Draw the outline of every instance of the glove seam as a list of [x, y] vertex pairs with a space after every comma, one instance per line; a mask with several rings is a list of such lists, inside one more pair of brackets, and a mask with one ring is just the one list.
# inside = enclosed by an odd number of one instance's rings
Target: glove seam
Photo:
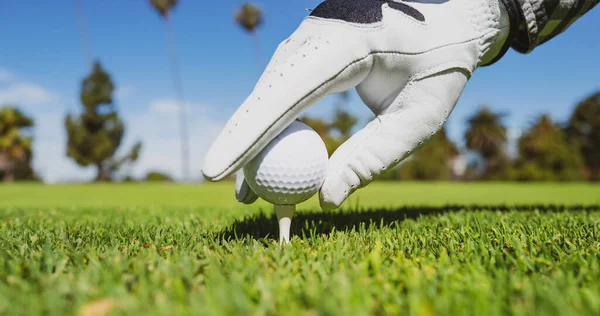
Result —
[[[423, 29], [427, 26], [426, 22], [421, 22], [408, 17], [409, 16], [403, 15], [402, 17], [408, 21], [422, 29]], [[385, 11], [383, 11], [384, 8], [390, 9], [389, 4], [384, 4], [382, 8], [382, 15], [384, 15]]]
[[345, 26], [349, 26], [355, 28], [363, 30], [367, 30], [371, 32], [375, 32], [387, 28], [386, 24], [382, 22], [379, 22], [371, 24], [366, 24], [350, 23], [340, 20], [327, 19], [319, 17], [309, 16], [305, 20], [318, 25], [324, 25], [333, 24]]
[[504, 6], [508, 14], [509, 20], [509, 33], [502, 47], [499, 52], [492, 60], [487, 63], [480, 65], [480, 67], [484, 67], [489, 66], [495, 63], [499, 60], [505, 55], [512, 44], [512, 39], [515, 37], [519, 30], [519, 26], [521, 22], [520, 16], [519, 7], [516, 0], [500, 0], [499, 3]]
[[[307, 93], [293, 105], [290, 107], [266, 129], [259, 136], [248, 148], [246, 151], [241, 154], [222, 172], [209, 179], [221, 179], [223, 175], [229, 173], [234, 164], [248, 154], [249, 149], [259, 142], [262, 137], [271, 131], [271, 128], [283, 117], [293, 110], [309, 96], [313, 94], [313, 93], [332, 81], [349, 68], [363, 61], [372, 56], [380, 54], [391, 54], [409, 56], [416, 56], [447, 47], [459, 45], [463, 45], [479, 41], [478, 36], [461, 42], [445, 44], [425, 51], [410, 53], [395, 51], [373, 51], [362, 57], [356, 59], [349, 63], [345, 67], [322, 83], [322, 84], [311, 90]], [[471, 72], [474, 70], [466, 68]], [[439, 67], [439, 65], [434, 67], [429, 67], [432, 68]]]
[[[380, 124], [374, 128], [375, 129], [370, 130], [368, 134], [363, 136], [361, 140], [356, 142], [356, 144], [353, 148], [349, 149], [349, 153], [353, 153], [363, 144], [363, 140], [367, 139], [380, 129], [382, 125], [379, 117], [374, 118], [379, 121]], [[336, 174], [343, 170], [344, 166], [348, 165], [347, 163], [351, 157], [350, 155], [347, 155], [337, 166], [331, 173], [328, 172], [327, 178], [330, 178], [332, 174]], [[343, 178], [345, 183], [348, 188], [344, 190], [344, 195], [348, 196], [357, 189], [353, 188], [349, 182], [346, 175], [344, 173]], [[375, 155], [381, 163], [381, 165], [385, 165], [381, 159]], [[359, 178], [359, 184], [360, 182], [360, 177], [356, 176]], [[326, 191], [325, 194], [329, 194]]]
[[[345, 194], [349, 195], [360, 187], [367, 185], [362, 183], [361, 178], [350, 162], [354, 159], [358, 159], [360, 164], [359, 155], [353, 155], [363, 143], [383, 126], [382, 118], [385, 119], [385, 117], [399, 115], [405, 110], [405, 106], [400, 106], [395, 111], [378, 115], [375, 119], [379, 121], [379, 124], [359, 141], [357, 141], [355, 146], [349, 148], [346, 156], [328, 176], [339, 173], [344, 171], [347, 165], [359, 180], [358, 186], [353, 186], [345, 173], [343, 175], [344, 182], [349, 189]], [[442, 72], [442, 70], [456, 69], [460, 71], [462, 69], [467, 70], [469, 75], [473, 72], [467, 67], [458, 62], [447, 62], [426, 69], [408, 78], [408, 82], [392, 103], [401, 104], [405, 103], [408, 98], [409, 92], [414, 86], [415, 82], [425, 78]], [[388, 165], [378, 156], [369, 151], [370, 154], [376, 157], [382, 167], [374, 172], [365, 166], [371, 178], [368, 182], [371, 182], [375, 175], [379, 175], [390, 167], [393, 167], [408, 157], [415, 150], [408, 150], [403, 154], [401, 159], [396, 159]], [[427, 90], [424, 90], [428, 93], [437, 98], [434, 94]], [[452, 67], [444, 67], [444, 65], [452, 65]], [[436, 69], [440, 69], [440, 71], [432, 71]]]
[[[385, 18], [378, 22], [369, 24], [353, 23], [341, 20], [324, 18], [316, 16], [309, 16], [304, 19], [309, 20], [318, 24], [337, 24], [345, 26], [349, 26], [360, 29], [364, 29], [379, 28], [383, 29], [387, 27], [387, 24], [384, 22]], [[425, 22], [421, 22], [408, 17], [404, 16], [407, 21], [422, 29], [425, 29], [427, 24]], [[382, 10], [386, 8], [390, 8], [388, 4], [383, 4]]]

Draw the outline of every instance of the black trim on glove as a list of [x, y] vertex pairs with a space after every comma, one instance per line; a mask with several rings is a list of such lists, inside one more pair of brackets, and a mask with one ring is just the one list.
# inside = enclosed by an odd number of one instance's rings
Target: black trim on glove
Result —
[[514, 38], [518, 35], [521, 21], [522, 20], [521, 13], [517, 0], [500, 0], [504, 6], [509, 16], [509, 21], [510, 27], [508, 36], [502, 48], [496, 57], [488, 63], [481, 66], [488, 66], [493, 64], [503, 57], [508, 50], [511, 46]]
[[383, 19], [382, 5], [387, 4], [392, 9], [399, 11], [421, 22], [425, 21], [424, 15], [416, 9], [406, 4], [399, 2], [395, 2], [391, 0], [326, 0], [320, 4], [311, 12], [310, 16], [313, 16], [328, 19], [342, 20], [350, 23], [369, 24], [379, 22]]

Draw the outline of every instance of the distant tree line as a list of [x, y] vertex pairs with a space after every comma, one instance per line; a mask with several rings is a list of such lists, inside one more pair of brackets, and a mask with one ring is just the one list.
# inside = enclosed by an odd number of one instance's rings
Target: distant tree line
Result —
[[[461, 149], [447, 137], [444, 127], [417, 151], [397, 166], [379, 175], [378, 180], [459, 180], [472, 181], [476, 180], [501, 181], [600, 181], [600, 91], [579, 102], [567, 122], [561, 123], [555, 122], [546, 114], [539, 115], [519, 137], [516, 146], [516, 157], [511, 157], [508, 153], [508, 136], [507, 128], [503, 121], [505, 114], [497, 113], [484, 106], [467, 119], [467, 127], [464, 137], [466, 149]], [[331, 121], [306, 115], [300, 119], [317, 131], [323, 139], [330, 154], [349, 138], [352, 130], [357, 126], [358, 119], [342, 107], [337, 106]], [[460, 162], [467, 165], [462, 168], [457, 167]]]
[[[579, 102], [568, 120], [562, 124], [555, 122], [546, 114], [540, 115], [518, 138], [516, 146], [517, 154], [512, 157], [507, 153], [508, 143], [507, 128], [503, 121], [505, 116], [484, 106], [467, 119], [467, 127], [464, 137], [466, 149], [461, 149], [447, 137], [444, 127], [417, 151], [396, 167], [381, 174], [377, 180], [440, 180], [539, 181], [600, 181], [600, 91]], [[65, 154], [81, 166], [94, 166], [96, 170], [95, 182], [114, 181], [116, 172], [123, 166], [138, 159], [142, 145], [138, 142], [124, 155], [117, 157], [116, 152], [120, 148], [126, 125], [120, 118], [112, 97], [115, 87], [109, 75], [97, 61], [88, 76], [82, 80], [80, 99], [82, 107], [81, 113], [66, 115], [65, 126], [67, 134], [67, 149]], [[0, 179], [5, 182], [24, 180], [31, 181], [39, 180], [31, 165], [33, 154], [33, 134], [34, 120], [15, 106], [0, 106]], [[348, 94], [343, 92], [330, 120], [307, 115], [300, 119], [312, 127], [322, 138], [330, 155], [350, 137], [359, 120], [347, 110]], [[172, 182], [172, 177], [161, 171], [151, 171], [141, 179], [125, 177], [124, 181], [149, 181]], [[468, 164], [462, 168], [456, 168], [461, 159]]]

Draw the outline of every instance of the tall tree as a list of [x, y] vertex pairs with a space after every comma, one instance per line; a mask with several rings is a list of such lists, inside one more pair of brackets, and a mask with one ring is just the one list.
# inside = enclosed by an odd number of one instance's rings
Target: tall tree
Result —
[[15, 180], [15, 174], [20, 169], [31, 169], [30, 164], [32, 153], [32, 142], [31, 129], [34, 125], [34, 121], [16, 107], [2, 107], [0, 110], [0, 173], [4, 182], [11, 182]]
[[100, 63], [96, 62], [91, 73], [82, 82], [80, 99], [84, 109], [80, 115], [67, 115], [65, 122], [68, 137], [67, 156], [71, 158], [81, 166], [96, 166], [97, 170], [95, 181], [110, 181], [114, 172], [125, 163], [136, 161], [141, 147], [141, 142], [134, 145], [127, 155], [116, 159], [115, 154], [120, 145], [124, 132], [124, 125], [119, 117], [112, 100], [114, 85], [109, 74], [105, 72]]
[[566, 132], [569, 142], [577, 144], [580, 148], [586, 167], [586, 175], [589, 180], [594, 181], [600, 181], [600, 91], [599, 91], [580, 102], [575, 108], [569, 120], [566, 128]]
[[256, 56], [259, 65], [263, 65], [263, 59], [261, 53], [259, 40], [256, 31], [259, 26], [263, 23], [263, 14], [261, 9], [257, 6], [251, 3], [244, 3], [238, 10], [235, 16], [235, 20], [249, 35], [253, 42]]
[[335, 130], [339, 135], [339, 139], [342, 144], [345, 141], [350, 138], [352, 129], [355, 127], [358, 122], [358, 118], [346, 110], [341, 108], [337, 108], [335, 112], [334, 118], [331, 124], [331, 128]]
[[583, 179], [583, 160], [576, 144], [568, 143], [562, 129], [556, 124], [551, 119], [548, 115], [541, 115], [523, 135], [518, 141], [519, 157], [515, 164], [514, 173], [513, 177], [518, 180], [533, 181], [570, 181]]
[[498, 113], [493, 112], [485, 106], [467, 120], [468, 127], [465, 133], [466, 147], [478, 153], [483, 160], [484, 166], [483, 179], [496, 179], [502, 176], [504, 170], [508, 165], [508, 159], [505, 150], [507, 139], [507, 130], [502, 121], [503, 115]]
[[305, 115], [300, 120], [312, 128], [320, 135], [324, 142], [330, 156], [337, 148], [351, 136], [351, 131], [358, 122], [358, 118], [353, 115], [349, 112], [341, 108], [338, 108], [335, 113], [334, 118], [329, 122], [319, 118], [310, 117]]
[[185, 110], [185, 102], [184, 93], [178, 58], [176, 51], [175, 35], [173, 29], [171, 19], [171, 11], [175, 8], [178, 3], [178, 0], [148, 0], [153, 7], [165, 21], [167, 45], [171, 62], [171, 77], [174, 89], [177, 95], [179, 110], [179, 119], [181, 146], [181, 157], [182, 179], [185, 181], [189, 180], [190, 171], [189, 144], [189, 140], [187, 122]]

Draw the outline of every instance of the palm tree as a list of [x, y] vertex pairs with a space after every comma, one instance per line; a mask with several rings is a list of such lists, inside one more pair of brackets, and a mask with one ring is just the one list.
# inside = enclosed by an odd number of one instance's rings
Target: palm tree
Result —
[[182, 81], [180, 71], [179, 64], [175, 47], [175, 37], [171, 23], [170, 14], [173, 9], [177, 4], [179, 0], [149, 0], [150, 3], [165, 21], [167, 42], [171, 63], [171, 68], [172, 80], [174, 88], [178, 97], [179, 111], [179, 118], [181, 145], [181, 157], [182, 179], [186, 182], [189, 178], [189, 145], [187, 125], [185, 110], [185, 105]]
[[15, 170], [20, 163], [27, 162], [31, 155], [32, 136], [27, 135], [28, 129], [34, 125], [33, 120], [28, 117], [17, 108], [13, 107], [4, 107], [0, 109], [0, 170], [3, 174], [3, 182], [12, 182], [14, 179], [14, 174]]
[[559, 125], [552, 121], [549, 115], [545, 114], [538, 117], [528, 130], [521, 137], [518, 142], [519, 158], [516, 162], [517, 175], [519, 180], [581, 180], [583, 177], [583, 172], [584, 168], [583, 157], [579, 151], [578, 144], [574, 142], [569, 142], [566, 137], [564, 132]]
[[551, 119], [546, 113], [538, 117], [531, 125], [530, 129], [525, 132], [520, 138], [518, 142], [519, 154], [520, 161], [532, 162], [545, 161], [547, 157], [547, 149], [563, 141], [562, 131]]
[[600, 90], [582, 101], [575, 107], [571, 116], [565, 129], [569, 142], [578, 144], [585, 161], [588, 178], [593, 181], [600, 181]]
[[468, 127], [465, 136], [466, 144], [467, 148], [479, 153], [485, 164], [485, 168], [484, 177], [490, 178], [491, 173], [497, 172], [501, 168], [506, 165], [506, 157], [504, 149], [507, 139], [507, 129], [502, 123], [503, 114], [492, 112], [489, 108], [484, 106], [478, 112], [468, 119]]
[[248, 33], [252, 40], [254, 44], [255, 52], [257, 60], [259, 65], [263, 65], [262, 56], [260, 50], [260, 46], [257, 34], [256, 33], [257, 28], [263, 23], [263, 14], [260, 8], [253, 4], [249, 3], [244, 3], [237, 12], [235, 16], [235, 21]]
[[331, 124], [331, 128], [335, 129], [339, 134], [340, 142], [344, 142], [350, 138], [352, 130], [358, 122], [358, 117], [354, 116], [348, 111], [340, 107], [336, 109], [333, 120]]

